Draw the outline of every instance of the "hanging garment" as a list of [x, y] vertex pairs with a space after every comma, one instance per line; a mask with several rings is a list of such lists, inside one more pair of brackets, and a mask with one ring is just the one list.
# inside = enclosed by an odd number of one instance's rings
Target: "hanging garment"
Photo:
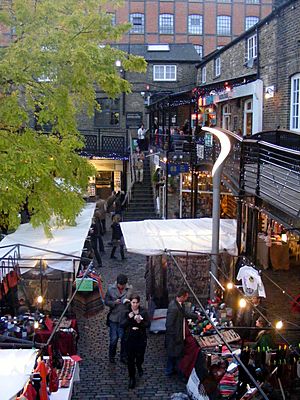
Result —
[[244, 293], [247, 296], [254, 296], [256, 295], [260, 297], [266, 297], [264, 286], [262, 282], [261, 278], [257, 270], [256, 271], [253, 267], [245, 265], [247, 266], [245, 266], [241, 267], [239, 271], [237, 277], [237, 281], [242, 280], [242, 284]]

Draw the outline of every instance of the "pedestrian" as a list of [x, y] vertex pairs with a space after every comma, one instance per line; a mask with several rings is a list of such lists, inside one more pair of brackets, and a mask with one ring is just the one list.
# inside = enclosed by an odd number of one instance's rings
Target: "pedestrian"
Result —
[[107, 213], [109, 213], [113, 211], [113, 206], [116, 196], [116, 192], [114, 191], [112, 191], [111, 195], [107, 198], [106, 203], [107, 205], [106, 209]]
[[124, 248], [124, 240], [123, 235], [120, 224], [121, 218], [118, 214], [113, 217], [113, 222], [111, 226], [112, 230], [112, 241], [113, 247], [112, 249], [110, 258], [112, 259], [116, 259], [115, 253], [118, 246], [119, 246], [120, 250], [121, 259], [125, 261]]
[[[96, 222], [96, 218], [94, 217], [93, 216], [92, 224], [89, 231], [91, 242], [91, 246], [98, 265], [97, 265], [100, 269], [102, 266], [102, 262], [100, 253], [101, 249], [104, 251], [103, 241], [102, 240], [101, 233], [99, 230], [99, 223]], [[100, 250], [98, 247], [99, 243], [100, 245]], [[102, 246], [101, 248], [101, 244], [102, 242]], [[100, 239], [100, 244], [99, 242]]]
[[168, 307], [167, 315], [166, 320], [166, 337], [167, 359], [167, 364], [165, 372], [166, 376], [170, 376], [174, 373], [178, 372], [178, 364], [184, 352], [185, 339], [186, 335], [186, 330], [188, 327], [186, 319], [193, 319], [195, 320], [199, 318], [197, 314], [187, 311], [184, 304], [187, 300], [189, 296], [188, 291], [184, 288], [178, 289], [178, 291], [175, 299], [171, 301]]
[[107, 204], [105, 200], [100, 198], [99, 197], [96, 203], [96, 208], [99, 213], [99, 217], [100, 221], [101, 221], [103, 234], [105, 234], [106, 230], [106, 218]]
[[105, 305], [109, 307], [109, 311], [107, 321], [110, 330], [109, 335], [110, 339], [109, 350], [109, 360], [111, 363], [115, 363], [115, 359], [117, 348], [119, 338], [121, 343], [120, 352], [120, 361], [123, 363], [127, 363], [126, 349], [124, 343], [124, 329], [120, 325], [120, 321], [122, 317], [126, 310], [125, 304], [129, 302], [129, 298], [132, 293], [132, 287], [128, 284], [128, 280], [127, 276], [123, 274], [119, 274], [115, 283], [109, 286], [105, 296]]
[[136, 170], [137, 178], [137, 182], [142, 183], [143, 183], [143, 170], [144, 162], [142, 158], [138, 158], [138, 160], [136, 164]]
[[135, 183], [137, 180], [137, 163], [139, 156], [139, 152], [140, 152], [138, 147], [137, 146], [135, 150], [132, 154], [131, 158], [132, 168], [133, 166], [134, 179]]
[[147, 344], [147, 334], [146, 330], [150, 325], [150, 321], [148, 313], [144, 308], [140, 306], [140, 296], [136, 294], [132, 294], [130, 297], [130, 303], [126, 312], [121, 320], [120, 326], [124, 328], [124, 341], [127, 357], [127, 362], [129, 378], [129, 389], [133, 389], [136, 384], [136, 368], [140, 377], [143, 375], [143, 368], [144, 356]]
[[145, 130], [143, 122], [138, 130], [138, 134], [137, 132], [138, 138], [137, 143], [138, 141], [138, 146], [140, 149], [141, 150], [145, 150], [145, 142], [146, 128]]

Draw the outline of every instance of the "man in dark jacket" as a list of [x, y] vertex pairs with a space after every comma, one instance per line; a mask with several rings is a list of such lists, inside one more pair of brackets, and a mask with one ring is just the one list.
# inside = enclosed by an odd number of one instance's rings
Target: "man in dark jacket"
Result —
[[166, 339], [167, 357], [168, 355], [166, 370], [165, 372], [166, 376], [169, 376], [176, 372], [178, 363], [184, 352], [185, 334], [185, 327], [186, 323], [185, 319], [191, 318], [192, 319], [198, 319], [198, 314], [188, 312], [185, 308], [185, 303], [189, 297], [189, 293], [185, 288], [181, 288], [177, 293], [177, 295], [175, 299], [171, 301], [168, 307], [166, 322]]
[[121, 339], [120, 360], [121, 362], [126, 363], [126, 353], [124, 343], [124, 329], [120, 327], [120, 322], [124, 312], [128, 309], [125, 306], [125, 304], [130, 302], [129, 298], [132, 293], [132, 287], [127, 284], [128, 280], [127, 276], [123, 274], [119, 274], [115, 283], [109, 286], [105, 296], [105, 305], [110, 308], [108, 321], [110, 330], [109, 358], [111, 363], [115, 363], [115, 359], [117, 347], [118, 339]]

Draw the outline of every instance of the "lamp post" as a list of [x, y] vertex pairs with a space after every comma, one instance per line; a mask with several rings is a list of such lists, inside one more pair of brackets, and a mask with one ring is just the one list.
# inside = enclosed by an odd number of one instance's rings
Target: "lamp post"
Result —
[[[226, 131], [220, 128], [204, 127], [203, 126], [203, 130], [210, 133], [214, 135], [219, 139], [221, 146], [221, 150], [219, 155], [214, 165], [212, 170], [213, 184], [213, 199], [212, 222], [212, 240], [211, 273], [215, 276], [217, 276], [217, 266], [219, 250], [219, 239], [220, 217], [220, 191], [221, 177], [224, 164], [230, 152], [231, 148], [231, 144], [228, 136], [226, 133]], [[211, 279], [210, 284], [210, 298], [214, 298], [215, 286], [215, 281]]]

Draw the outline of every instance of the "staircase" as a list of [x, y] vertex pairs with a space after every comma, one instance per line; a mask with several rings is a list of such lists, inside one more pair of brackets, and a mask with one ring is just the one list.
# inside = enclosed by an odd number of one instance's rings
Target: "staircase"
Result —
[[132, 190], [132, 195], [131, 200], [125, 213], [124, 212], [123, 221], [139, 221], [147, 219], [156, 219], [157, 217], [155, 211], [153, 193], [151, 181], [150, 166], [149, 157], [146, 157], [144, 161], [144, 170], [143, 183], [134, 183]]

